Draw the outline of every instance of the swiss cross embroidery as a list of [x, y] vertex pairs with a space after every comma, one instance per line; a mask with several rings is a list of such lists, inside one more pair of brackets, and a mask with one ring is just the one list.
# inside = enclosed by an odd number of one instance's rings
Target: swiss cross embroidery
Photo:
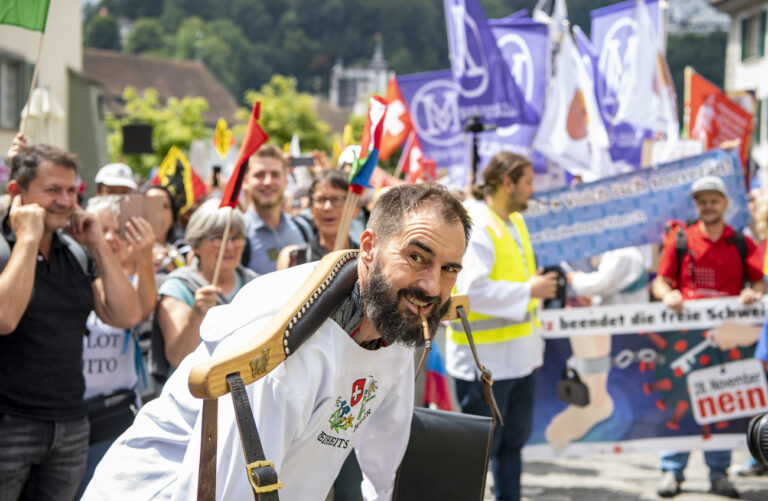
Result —
[[360, 424], [371, 414], [371, 410], [367, 406], [368, 402], [374, 399], [378, 387], [375, 378], [371, 376], [367, 378], [362, 378], [354, 381], [351, 388], [351, 392], [348, 399], [343, 396], [339, 396], [336, 400], [336, 408], [329, 419], [330, 429], [335, 432], [342, 430], [351, 430], [356, 431]]

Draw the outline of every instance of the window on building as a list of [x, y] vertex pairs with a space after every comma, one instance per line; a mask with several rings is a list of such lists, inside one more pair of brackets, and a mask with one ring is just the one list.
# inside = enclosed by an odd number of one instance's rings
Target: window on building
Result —
[[766, 24], [768, 15], [768, 11], [763, 10], [745, 17], [741, 22], [741, 61], [751, 58], [764, 56], [766, 39]]
[[13, 129], [18, 129], [20, 122], [20, 114], [24, 104], [23, 100], [26, 64], [22, 60], [0, 54], [0, 128]]
[[765, 105], [762, 100], [758, 99], [755, 113], [753, 121], [753, 129], [754, 135], [752, 140], [754, 144], [759, 144], [762, 142], [763, 120], [763, 108]]

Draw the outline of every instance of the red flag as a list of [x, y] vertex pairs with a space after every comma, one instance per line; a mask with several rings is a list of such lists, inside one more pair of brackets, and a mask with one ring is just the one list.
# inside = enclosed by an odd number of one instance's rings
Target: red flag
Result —
[[752, 115], [726, 96], [719, 88], [688, 67], [685, 72], [686, 80], [686, 98], [685, 107], [688, 114], [688, 134], [690, 138], [703, 140], [706, 149], [718, 148], [723, 142], [736, 139], [740, 140], [739, 150], [742, 166], [746, 175], [747, 161], [751, 132]]
[[248, 160], [259, 148], [263, 144], [267, 141], [268, 137], [257, 121], [260, 114], [260, 102], [256, 101], [254, 104], [246, 132], [244, 136], [239, 154], [235, 163], [235, 167], [231, 176], [224, 190], [220, 207], [229, 207], [236, 208], [244, 177], [247, 171]]
[[413, 128], [408, 108], [401, 94], [398, 86], [394, 77], [389, 82], [386, 95], [387, 111], [384, 121], [384, 129], [380, 147], [379, 158], [383, 161], [390, 156], [406, 139]]
[[409, 184], [415, 184], [437, 180], [436, 164], [435, 160], [425, 157], [417, 135], [413, 134], [406, 145], [401, 156], [401, 165], [400, 170], [405, 173], [405, 182]]

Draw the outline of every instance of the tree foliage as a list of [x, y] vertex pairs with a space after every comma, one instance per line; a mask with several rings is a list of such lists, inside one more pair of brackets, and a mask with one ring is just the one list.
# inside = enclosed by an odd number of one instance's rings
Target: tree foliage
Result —
[[104, 16], [94, 16], [90, 22], [84, 25], [84, 45], [90, 47], [114, 50], [120, 50], [121, 46], [120, 38], [117, 24], [115, 16], [110, 15]]
[[118, 118], [111, 114], [106, 117], [109, 151], [112, 161], [116, 161], [122, 157], [122, 126], [134, 123], [144, 123], [152, 126], [152, 143], [155, 154], [128, 155], [123, 159], [135, 172], [143, 177], [155, 166], [159, 164], [173, 145], [177, 146], [183, 150], [188, 150], [193, 140], [208, 136], [212, 133], [204, 127], [203, 114], [208, 108], [208, 102], [202, 97], [186, 97], [182, 99], [170, 98], [164, 107], [160, 102], [157, 91], [150, 88], [140, 93], [131, 87], [125, 87], [124, 96], [126, 117]]
[[163, 55], [166, 53], [167, 44], [166, 37], [163, 27], [159, 20], [155, 18], [139, 18], [135, 22], [131, 31], [126, 40], [124, 50], [130, 53], [145, 53]]
[[[313, 105], [313, 97], [309, 94], [298, 92], [295, 79], [279, 75], [274, 75], [269, 82], [261, 87], [259, 91], [247, 91], [246, 96], [246, 101], [251, 108], [256, 100], [261, 102], [261, 113], [259, 122], [269, 136], [271, 142], [281, 147], [290, 141], [294, 132], [299, 136], [301, 147], [304, 151], [315, 149], [328, 151], [330, 147], [328, 136], [330, 126], [318, 118]], [[248, 116], [249, 110], [241, 110], [237, 118], [245, 122]], [[239, 128], [234, 131], [239, 133]]]

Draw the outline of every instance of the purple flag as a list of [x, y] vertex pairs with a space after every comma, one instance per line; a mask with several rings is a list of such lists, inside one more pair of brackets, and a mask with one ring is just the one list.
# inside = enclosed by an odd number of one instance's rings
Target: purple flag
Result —
[[[490, 20], [489, 24], [496, 39], [503, 58], [506, 62], [527, 106], [539, 116], [543, 113], [548, 70], [549, 50], [547, 25], [527, 18], [515, 18], [508, 17], [498, 20]], [[478, 149], [480, 160], [479, 170], [482, 170], [492, 156], [501, 151], [510, 151], [524, 155], [532, 159], [534, 171], [539, 174], [547, 171], [547, 159], [533, 150], [531, 146], [538, 126], [538, 119], [536, 124], [517, 124], [498, 128], [494, 131], [480, 134]]]
[[[627, 59], [628, 48], [637, 41], [637, 24], [634, 18], [634, 0], [626, 1], [591, 11], [591, 36], [597, 55], [597, 78], [595, 85], [598, 103], [611, 143], [611, 156], [614, 162], [637, 168], [641, 165], [642, 140], [653, 136], [652, 132], [642, 129], [636, 129], [625, 123], [613, 125], [612, 120], [618, 109], [617, 100], [623, 73], [630, 63]], [[646, 3], [655, 31], [659, 33], [659, 23], [660, 12], [658, 0], [650, 0]], [[655, 49], [648, 46], [648, 50]]]
[[396, 79], [402, 95], [409, 109], [412, 122], [421, 144], [425, 157], [434, 159], [439, 170], [447, 171], [451, 185], [466, 186], [469, 172], [468, 146], [462, 128], [459, 109], [459, 89], [452, 77], [451, 70], [441, 70], [432, 72], [400, 76]]
[[461, 122], [465, 123], [473, 116], [478, 115], [484, 124], [494, 124], [498, 126], [507, 126], [517, 123], [536, 123], [537, 117], [535, 111], [526, 105], [522, 93], [510, 74], [509, 67], [502, 57], [481, 6], [477, 0], [444, 0], [445, 12], [449, 46], [453, 76], [459, 87], [459, 111]]

